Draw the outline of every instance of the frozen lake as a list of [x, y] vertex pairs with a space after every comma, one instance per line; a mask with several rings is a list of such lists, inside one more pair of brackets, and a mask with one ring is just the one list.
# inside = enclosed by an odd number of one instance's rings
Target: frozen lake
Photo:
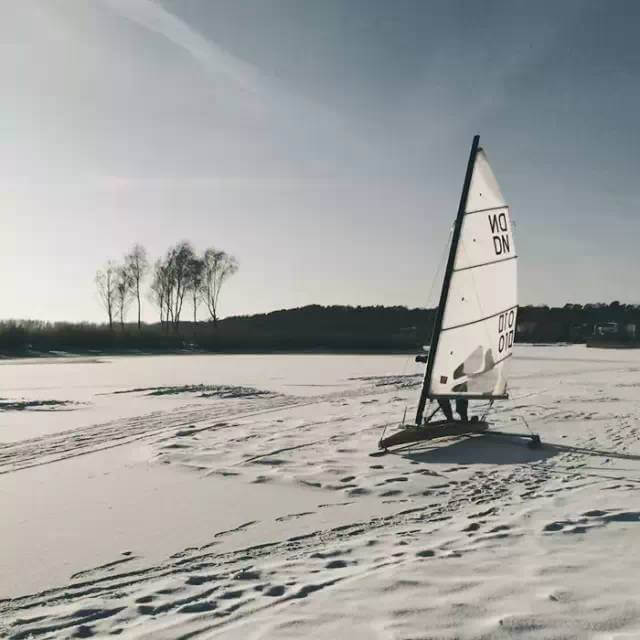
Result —
[[[15, 402], [72, 401], [78, 404], [0, 413], [0, 511], [3, 515], [0, 552], [0, 636], [12, 638], [122, 635], [133, 638], [215, 637], [296, 638], [392, 638], [419, 637], [427, 627], [435, 638], [637, 637], [640, 633], [640, 560], [631, 551], [640, 528], [640, 351], [594, 350], [579, 346], [517, 346], [514, 352], [509, 401], [497, 403], [488, 416], [498, 429], [523, 432], [530, 428], [541, 435], [545, 447], [531, 451], [521, 439], [484, 436], [446, 439], [375, 459], [369, 456], [381, 435], [395, 429], [404, 412], [413, 416], [423, 367], [410, 356], [302, 355], [149, 356], [7, 361], [0, 363], [1, 398]], [[484, 411], [485, 403], [474, 402], [471, 411]]]
[[13, 400], [58, 400], [82, 403], [73, 411], [39, 411], [0, 413], [0, 442], [32, 437], [97, 421], [118, 419], [160, 409], [165, 410], [185, 404], [184, 398], [166, 397], [149, 399], [125, 394], [113, 396], [113, 392], [138, 388], [192, 385], [226, 385], [243, 386], [300, 396], [320, 395], [332, 391], [357, 387], [362, 382], [351, 378], [370, 376], [396, 375], [421, 371], [422, 365], [415, 364], [413, 356], [297, 355], [183, 355], [123, 356], [92, 358], [76, 357], [10, 360], [0, 361], [0, 397]]
[[[227, 385], [244, 386], [296, 396], [318, 396], [329, 392], [358, 388], [366, 377], [423, 374], [424, 365], [414, 362], [414, 355], [374, 355], [289, 354], [285, 355], [196, 355], [85, 357], [10, 360], [0, 361], [0, 398], [14, 400], [57, 400], [81, 403], [71, 411], [0, 412], [0, 442], [8, 442], [73, 428], [86, 424], [135, 416], [148, 411], [168, 410], [185, 404], [185, 397], [168, 396], [150, 398], [124, 394], [113, 396], [113, 392], [139, 388], [166, 387], [189, 385]], [[582, 345], [569, 346], [516, 346], [511, 387], [517, 391], [519, 378], [538, 375], [541, 360], [546, 362], [545, 369], [562, 372], [577, 371], [583, 363], [591, 369], [621, 362], [640, 362], [640, 351], [620, 351], [587, 349]]]

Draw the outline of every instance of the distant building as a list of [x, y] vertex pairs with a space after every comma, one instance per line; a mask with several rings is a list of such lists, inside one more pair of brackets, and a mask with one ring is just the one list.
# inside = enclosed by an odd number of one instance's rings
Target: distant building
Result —
[[628, 323], [622, 324], [613, 321], [597, 323], [593, 327], [593, 335], [586, 340], [587, 347], [614, 348], [640, 348], [640, 342], [637, 341], [636, 334], [636, 323]]
[[595, 324], [594, 327], [593, 334], [597, 336], [613, 335], [618, 334], [619, 330], [619, 326], [617, 322], [613, 321], [603, 322]]

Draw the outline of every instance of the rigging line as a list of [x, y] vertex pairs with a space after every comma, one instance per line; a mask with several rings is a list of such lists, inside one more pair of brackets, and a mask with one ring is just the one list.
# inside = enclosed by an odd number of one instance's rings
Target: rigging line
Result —
[[448, 254], [452, 239], [454, 227], [454, 225], [452, 225], [449, 230], [448, 238], [441, 253], [437, 268], [432, 279], [431, 285], [426, 300], [426, 308], [428, 309], [432, 299], [436, 283], [440, 278], [441, 271], [444, 265], [445, 259]]
[[[450, 244], [453, 228], [450, 227], [448, 239], [443, 249], [435, 272], [425, 301], [425, 308], [428, 309], [432, 299], [433, 292], [441, 271], [448, 248]], [[403, 376], [406, 370], [410, 356], [405, 359], [403, 370]]]
[[[431, 302], [433, 293], [436, 283], [438, 280], [450, 245], [453, 232], [453, 226], [450, 227], [447, 241], [444, 246], [440, 256], [436, 270], [434, 274], [426, 300], [425, 308], [428, 309]], [[404, 360], [402, 372], [403, 377], [406, 373], [409, 361], [409, 360], [415, 356], [408, 355]], [[405, 414], [408, 405], [405, 402]]]
[[[436, 283], [436, 282], [440, 280], [440, 275], [444, 266], [445, 259], [449, 252], [452, 240], [455, 224], [454, 220], [454, 224], [450, 226], [447, 240], [443, 247], [436, 270], [433, 277], [426, 300], [426, 308], [428, 309], [431, 303]], [[427, 358], [435, 357], [435, 354], [431, 354], [430, 348]], [[437, 412], [437, 408], [430, 416], [429, 419]], [[431, 399], [428, 404], [431, 405]], [[422, 384], [424, 385], [424, 379]]]
[[[445, 257], [446, 257], [450, 245], [453, 232], [453, 227], [450, 227], [447, 241], [444, 246], [441, 253], [436, 270], [434, 274], [427, 297], [425, 306], [428, 310], [430, 304], [435, 286], [443, 267]], [[407, 355], [404, 360], [401, 376], [405, 377], [410, 358], [416, 357], [415, 356]], [[405, 401], [404, 414], [402, 421], [404, 425], [408, 406], [408, 402]], [[382, 436], [384, 438], [384, 430]]]
[[426, 301], [427, 307], [431, 301], [436, 282], [444, 264], [444, 260], [448, 252], [450, 245], [452, 237], [453, 231], [453, 225], [449, 230], [448, 240], [446, 242], [440, 257], [438, 265], [432, 281]]

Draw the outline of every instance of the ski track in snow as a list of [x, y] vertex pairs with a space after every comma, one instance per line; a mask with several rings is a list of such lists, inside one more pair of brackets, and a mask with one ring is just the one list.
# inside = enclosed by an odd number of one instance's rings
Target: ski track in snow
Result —
[[[242, 484], [248, 492], [255, 483], [314, 489], [316, 498], [305, 510], [291, 510], [286, 503], [274, 505], [270, 522], [250, 518], [236, 527], [212, 532], [208, 542], [180, 549], [154, 564], [128, 551], [109, 562], [75, 572], [64, 585], [0, 601], [0, 636], [10, 638], [62, 638], [116, 635], [134, 638], [263, 638], [340, 637], [348, 632], [349, 638], [591, 638], [640, 637], [640, 562], [631, 549], [640, 531], [640, 413], [634, 395], [640, 376], [626, 361], [577, 370], [576, 359], [568, 358], [565, 371], [542, 371], [536, 376], [524, 370], [512, 398], [494, 412], [500, 430], [526, 431], [522, 418], [543, 437], [544, 448], [532, 451], [519, 439], [480, 436], [419, 445], [380, 458], [368, 457], [384, 428], [393, 429], [407, 405], [411, 417], [416, 393], [406, 377], [362, 377], [360, 388], [309, 398], [279, 395], [217, 400], [12, 443], [0, 448], [0, 473], [7, 474], [73, 457], [142, 440], [152, 447], [154, 462]], [[275, 534], [274, 522], [296, 527], [294, 535]], [[379, 514], [362, 508], [379, 504]]]

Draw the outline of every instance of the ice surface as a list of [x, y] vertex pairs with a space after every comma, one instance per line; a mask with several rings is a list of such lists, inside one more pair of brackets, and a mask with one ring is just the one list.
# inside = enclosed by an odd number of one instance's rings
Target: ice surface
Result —
[[[509, 401], [497, 404], [491, 416], [501, 430], [539, 432], [546, 446], [532, 451], [518, 439], [481, 436], [444, 440], [380, 458], [369, 457], [384, 429], [394, 429], [405, 410], [413, 417], [421, 367], [405, 356], [197, 356], [111, 358], [99, 363], [65, 360], [62, 364], [0, 364], [2, 398], [71, 400], [86, 403], [74, 411], [0, 412], [0, 536], [0, 637], [88, 637], [115, 633], [132, 638], [218, 637], [225, 638], [605, 638], [640, 637], [640, 560], [634, 550], [640, 527], [640, 408], [640, 352], [563, 347], [516, 347]], [[183, 385], [231, 385], [266, 390], [268, 394], [202, 398], [193, 392], [151, 396], [141, 392], [114, 394], [116, 390]]]

